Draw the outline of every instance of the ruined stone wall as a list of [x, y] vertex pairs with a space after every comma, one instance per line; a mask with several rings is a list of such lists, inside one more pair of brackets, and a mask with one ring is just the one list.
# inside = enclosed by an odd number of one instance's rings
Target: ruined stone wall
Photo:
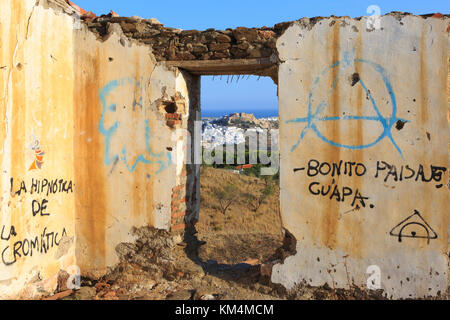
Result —
[[182, 144], [178, 144], [173, 135], [176, 129], [186, 128], [189, 114], [189, 101], [186, 84], [182, 73], [175, 69], [169, 70], [155, 61], [148, 47], [134, 43], [123, 35], [121, 29], [111, 27], [107, 36], [102, 43], [89, 31], [84, 28], [75, 33], [75, 69], [75, 131], [79, 133], [75, 137], [75, 176], [77, 183], [76, 199], [77, 257], [78, 264], [83, 272], [97, 276], [104, 274], [107, 266], [113, 266], [117, 261], [115, 246], [119, 243], [129, 241], [131, 228], [147, 225], [169, 230], [171, 226], [172, 200], [170, 191], [178, 185], [177, 176], [187, 175], [182, 169], [184, 164]]
[[166, 27], [153, 19], [144, 19], [138, 18], [102, 16], [95, 19], [88, 19], [87, 24], [92, 31], [102, 37], [110, 24], [119, 24], [127, 36], [140, 42], [151, 46], [155, 57], [158, 61], [171, 60], [205, 60], [255, 58], [270, 57], [274, 52], [276, 39], [288, 25], [288, 23], [281, 23], [273, 27], [253, 28], [239, 27], [235, 29], [220, 30], [208, 29], [204, 31], [192, 30], [184, 30]]
[[306, 19], [295, 23], [276, 41], [281, 63], [279, 67], [279, 99], [281, 174], [281, 212], [283, 225], [296, 239], [296, 253], [274, 267], [272, 280], [289, 288], [302, 283], [314, 286], [328, 285], [333, 288], [367, 287], [367, 278], [373, 280], [376, 288], [379, 273], [384, 296], [391, 298], [413, 298], [438, 295], [447, 291], [448, 243], [448, 145], [447, 95], [448, 17], [426, 17], [390, 15], [381, 17], [379, 29], [367, 28], [367, 19], [329, 18], [310, 24]]
[[64, 7], [56, 6], [56, 10], [43, 6], [35, 6], [36, 1], [1, 0], [0, 5], [0, 111], [2, 117], [0, 128], [0, 159], [2, 171], [0, 186], [1, 199], [0, 246], [0, 297], [26, 297], [54, 289], [59, 268], [68, 270], [76, 264], [74, 250], [75, 218], [74, 147], [74, 118], [73, 35], [72, 31], [73, 19], [62, 11]]
[[1, 156], [3, 174], [1, 182], [2, 215], [0, 248], [3, 260], [0, 269], [0, 297], [29, 297], [53, 291], [56, 287], [58, 273], [61, 268], [73, 274], [78, 268], [84, 276], [99, 277], [118, 262], [117, 244], [134, 240], [131, 231], [133, 227], [148, 226], [169, 230], [174, 228], [171, 190], [179, 186], [186, 188], [188, 180], [185, 164], [185, 139], [174, 134], [177, 129], [186, 128], [192, 103], [188, 91], [187, 80], [191, 78], [177, 69], [167, 67], [157, 62], [148, 47], [126, 37], [120, 29], [111, 24], [101, 41], [78, 19], [73, 10], [62, 1], [31, 1], [3, 1], [1, 5], [0, 33], [2, 41], [0, 63], [1, 111], [5, 116], [1, 128], [2, 151]]
[[[80, 21], [74, 9], [61, 0], [3, 0], [0, 4], [0, 111], [4, 116], [0, 127], [2, 175], [1, 184], [0, 297], [31, 297], [55, 289], [59, 269], [80, 268], [83, 275], [99, 277], [119, 261], [115, 248], [119, 243], [133, 242], [133, 227], [148, 226], [179, 232], [198, 218], [199, 198], [199, 166], [184, 160], [193, 157], [194, 145], [189, 145], [186, 130], [195, 135], [195, 121], [200, 115], [200, 74], [219, 66], [218, 74], [238, 72], [253, 74], [260, 71], [258, 64], [272, 71], [278, 68], [279, 93], [281, 176], [281, 211], [283, 227], [287, 230], [286, 252], [291, 254], [273, 268], [272, 281], [291, 288], [304, 283], [315, 286], [327, 284], [332, 288], [365, 287], [369, 272], [379, 271], [382, 290], [387, 297], [400, 298], [434, 296], [447, 289], [448, 239], [448, 186], [447, 115], [448, 16], [417, 16], [394, 14], [381, 17], [379, 29], [367, 26], [367, 18], [316, 18], [278, 24], [272, 28], [241, 28], [224, 30], [184, 31], [165, 27], [153, 20], [104, 16], [96, 19], [86, 16]], [[178, 64], [184, 71], [169, 65], [174, 61], [196, 62], [192, 64]]]

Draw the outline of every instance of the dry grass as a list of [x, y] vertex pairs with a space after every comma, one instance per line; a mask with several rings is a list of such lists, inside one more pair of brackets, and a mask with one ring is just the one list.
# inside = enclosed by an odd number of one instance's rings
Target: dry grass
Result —
[[[256, 212], [252, 208], [247, 195], [248, 193], [258, 198], [266, 188], [263, 179], [236, 174], [230, 171], [208, 167], [201, 167], [201, 205], [199, 222], [196, 224], [200, 239], [207, 241], [201, 252], [202, 258], [216, 260], [222, 263], [237, 263], [249, 259], [267, 260], [282, 243], [282, 232], [279, 211], [279, 186], [274, 183], [274, 191], [272, 195], [268, 196]], [[228, 185], [234, 185], [235, 200], [224, 215], [221, 211], [215, 190], [224, 188]]]

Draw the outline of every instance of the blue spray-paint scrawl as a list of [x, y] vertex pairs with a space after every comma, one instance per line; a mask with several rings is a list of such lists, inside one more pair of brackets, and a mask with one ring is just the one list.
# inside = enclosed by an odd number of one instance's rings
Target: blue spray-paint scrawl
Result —
[[[363, 149], [372, 147], [385, 138], [389, 139], [397, 151], [402, 155], [402, 151], [393, 138], [391, 130], [397, 121], [408, 122], [410, 121], [402, 119], [397, 117], [397, 107], [395, 95], [392, 86], [385, 69], [376, 63], [362, 59], [354, 59], [352, 65], [352, 61], [346, 54], [343, 61], [338, 61], [323, 71], [314, 81], [313, 88], [309, 94], [308, 103], [308, 113], [307, 117], [301, 118], [297, 118], [286, 121], [286, 123], [307, 123], [306, 127], [301, 131], [299, 139], [290, 151], [294, 151], [308, 132], [312, 131], [323, 141], [333, 146], [357, 150], [358, 149]], [[355, 116], [351, 115], [341, 116], [322, 116], [327, 109], [327, 104], [322, 100], [313, 111], [313, 105], [314, 90], [322, 77], [335, 68], [345, 68], [351, 66], [356, 63], [362, 63], [367, 64], [373, 68], [381, 77], [389, 94], [392, 106], [392, 114], [387, 117], [382, 115], [372, 95], [361, 78], [357, 79], [367, 96], [377, 116]], [[382, 125], [383, 130], [379, 137], [370, 143], [359, 145], [349, 145], [334, 141], [325, 137], [317, 128], [316, 123], [323, 121], [342, 121], [344, 120], [377, 121]], [[335, 89], [340, 76], [341, 70], [339, 70], [338, 74], [332, 81], [329, 93]]]
[[[105, 144], [104, 159], [104, 164], [108, 166], [115, 163], [120, 160], [124, 163], [128, 171], [132, 174], [139, 163], [148, 164], [159, 164], [160, 168], [155, 172], [158, 174], [171, 165], [172, 161], [170, 152], [166, 152], [167, 161], [163, 160], [164, 153], [154, 153], [151, 149], [150, 145], [151, 133], [149, 122], [147, 119], [143, 120], [145, 125], [145, 144], [147, 155], [139, 154], [131, 166], [127, 160], [127, 151], [126, 146], [122, 146], [121, 155], [115, 154], [110, 154], [110, 147], [112, 138], [120, 126], [120, 122], [116, 121], [108, 128], [105, 127], [105, 115], [109, 112], [115, 112], [117, 108], [116, 104], [113, 103], [108, 105], [106, 101], [107, 96], [111, 94], [116, 88], [127, 85], [133, 85], [140, 89], [140, 97], [138, 101], [134, 97], [133, 106], [133, 112], [138, 107], [142, 109], [142, 87], [139, 81], [128, 78], [122, 78], [124, 79], [114, 80], [108, 83], [99, 93], [102, 109], [101, 117], [99, 123], [99, 131], [104, 137]], [[155, 158], [150, 160], [148, 157]]]

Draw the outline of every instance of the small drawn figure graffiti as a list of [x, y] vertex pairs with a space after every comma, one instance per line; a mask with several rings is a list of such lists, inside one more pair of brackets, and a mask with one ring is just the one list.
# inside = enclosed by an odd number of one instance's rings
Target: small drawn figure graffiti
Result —
[[[403, 124], [409, 121], [397, 117], [397, 104], [394, 92], [386, 70], [376, 63], [362, 59], [351, 59], [349, 53], [345, 53], [343, 60], [336, 62], [322, 71], [314, 80], [308, 97], [307, 116], [287, 120], [286, 123], [305, 123], [306, 125], [301, 132], [298, 140], [290, 150], [294, 151], [308, 132], [312, 132], [321, 140], [333, 146], [355, 150], [369, 148], [377, 144], [385, 138], [389, 140], [402, 157], [402, 152], [392, 135], [392, 129], [398, 121]], [[366, 143], [353, 143], [345, 142], [334, 136], [328, 136], [323, 132], [328, 123], [338, 122], [347, 125], [352, 121], [370, 121], [373, 129], [376, 124], [378, 135]], [[353, 114], [334, 114], [333, 106], [339, 101], [342, 105], [343, 100], [335, 101], [339, 87], [345, 83], [349, 85], [351, 89], [361, 87], [368, 103], [363, 114], [356, 114], [356, 108], [347, 95], [349, 106]], [[370, 79], [372, 85], [383, 94], [378, 94], [378, 98], [369, 88], [366, 79]], [[362, 75], [354, 71], [358, 69], [364, 71]], [[366, 130], [365, 135], [370, 134], [371, 130]], [[384, 101], [375, 101], [381, 97]]]
[[414, 213], [410, 216], [402, 221], [397, 225], [390, 231], [390, 235], [393, 236], [398, 237], [398, 242], [402, 242], [402, 238], [418, 238], [427, 239], [427, 242], [429, 245], [430, 239], [436, 239], [439, 237], [435, 232], [424, 219], [417, 210], [414, 210]]
[[32, 134], [31, 138], [33, 142], [30, 144], [29, 149], [33, 150], [35, 158], [28, 171], [36, 170], [37, 169], [41, 169], [43, 164], [43, 160], [45, 153], [42, 149], [40, 145], [40, 141], [33, 135]]

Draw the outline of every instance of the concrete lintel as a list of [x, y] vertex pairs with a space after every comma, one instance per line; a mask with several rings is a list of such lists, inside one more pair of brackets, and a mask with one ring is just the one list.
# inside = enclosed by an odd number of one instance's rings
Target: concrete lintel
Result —
[[169, 66], [177, 67], [186, 70], [195, 75], [226, 75], [253, 74], [262, 75], [264, 71], [270, 69], [276, 65], [271, 58], [246, 59], [208, 60], [171, 61], [165, 63]]

